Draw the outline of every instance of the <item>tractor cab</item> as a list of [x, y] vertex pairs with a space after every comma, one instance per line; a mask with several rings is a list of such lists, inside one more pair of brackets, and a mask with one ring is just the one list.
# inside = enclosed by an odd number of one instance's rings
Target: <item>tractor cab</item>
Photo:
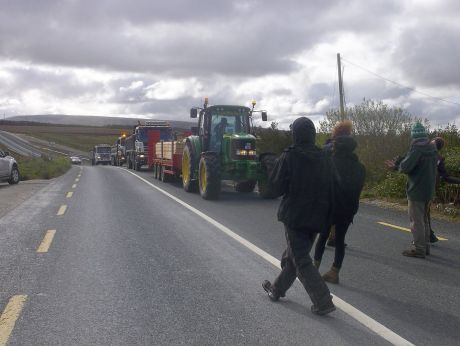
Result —
[[258, 180], [265, 177], [265, 173], [261, 169], [261, 164], [256, 149], [256, 138], [252, 133], [252, 115], [256, 112], [262, 112], [262, 120], [266, 121], [267, 115], [265, 111], [254, 111], [255, 102], [252, 103], [252, 108], [234, 105], [220, 105], [208, 106], [206, 98], [203, 108], [192, 108], [190, 112], [191, 118], [198, 118], [198, 125], [194, 130], [194, 135], [186, 138], [182, 160], [182, 177], [184, 189], [191, 192], [197, 182], [202, 197], [206, 199], [215, 199], [219, 196], [221, 180], [229, 180], [234, 182], [236, 191], [249, 192], [253, 190]]

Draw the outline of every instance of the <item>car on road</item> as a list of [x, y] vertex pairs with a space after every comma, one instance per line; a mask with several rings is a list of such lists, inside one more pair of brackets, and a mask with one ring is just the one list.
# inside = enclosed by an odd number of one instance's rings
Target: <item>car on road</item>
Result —
[[78, 156], [71, 156], [70, 159], [72, 164], [74, 164], [81, 165], [82, 161]]
[[0, 151], [0, 182], [6, 181], [10, 184], [16, 184], [20, 181], [20, 176], [19, 172], [18, 165], [15, 159], [7, 152]]

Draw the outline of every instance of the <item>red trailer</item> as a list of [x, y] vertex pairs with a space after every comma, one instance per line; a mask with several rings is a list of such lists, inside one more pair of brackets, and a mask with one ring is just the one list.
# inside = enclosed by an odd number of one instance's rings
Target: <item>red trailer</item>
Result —
[[177, 140], [171, 141], [164, 141], [160, 140], [160, 131], [149, 131], [148, 148], [148, 166], [154, 171], [154, 178], [162, 180], [163, 182], [172, 181], [180, 178], [182, 170], [182, 157], [184, 145], [183, 138], [185, 138], [192, 133], [188, 131], [184, 132]]

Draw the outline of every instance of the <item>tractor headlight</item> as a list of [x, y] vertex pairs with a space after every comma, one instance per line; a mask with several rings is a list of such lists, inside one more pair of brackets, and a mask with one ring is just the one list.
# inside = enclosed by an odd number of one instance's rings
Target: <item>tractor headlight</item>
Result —
[[248, 154], [248, 152], [246, 150], [242, 149], [237, 149], [236, 151], [236, 155], [239, 156], [247, 156]]
[[256, 150], [248, 150], [248, 156], [256, 156]]
[[144, 158], [144, 157], [143, 153], [141, 156], [140, 154], [140, 158]]

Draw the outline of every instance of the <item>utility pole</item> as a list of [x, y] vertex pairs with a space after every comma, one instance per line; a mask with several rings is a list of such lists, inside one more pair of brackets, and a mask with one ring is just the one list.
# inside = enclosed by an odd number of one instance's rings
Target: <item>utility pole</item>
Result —
[[343, 84], [342, 77], [341, 62], [340, 53], [337, 53], [337, 57], [338, 75], [339, 86], [340, 104], [340, 108], [341, 120], [343, 121], [345, 118], [344, 105], [344, 101]]

